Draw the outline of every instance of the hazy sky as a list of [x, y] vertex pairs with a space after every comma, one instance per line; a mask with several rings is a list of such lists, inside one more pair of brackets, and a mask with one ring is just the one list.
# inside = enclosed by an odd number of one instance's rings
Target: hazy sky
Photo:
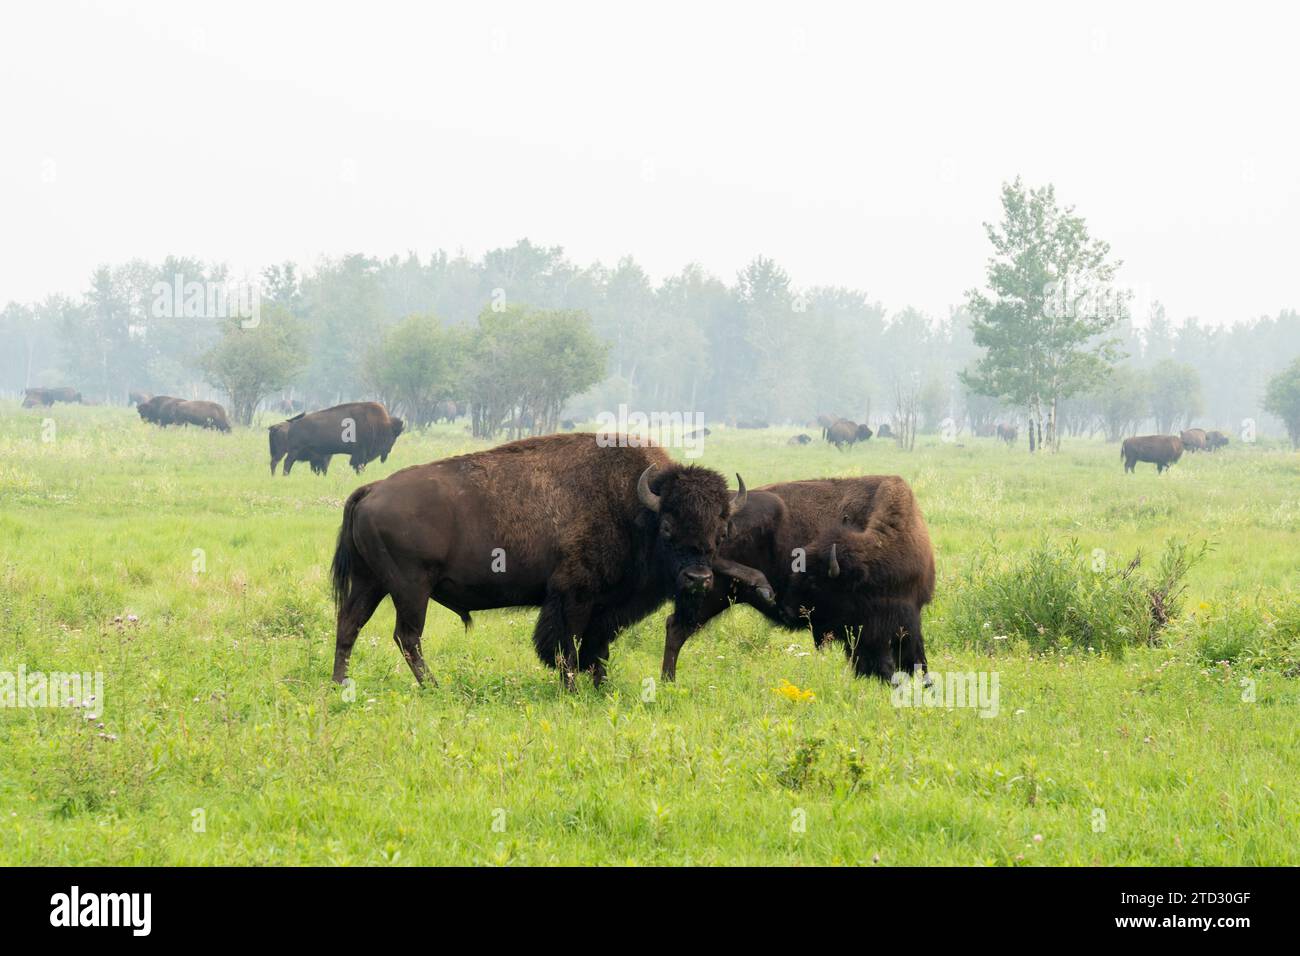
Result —
[[1284, 7], [1099, 4], [950, 5], [696, 3], [572, 4], [5, 3], [0, 8], [0, 303], [83, 291], [96, 264], [175, 253], [228, 261], [237, 273], [289, 258], [309, 265], [322, 255], [465, 249], [471, 256], [521, 238], [561, 246], [580, 264], [632, 254], [657, 279], [694, 260], [728, 280], [755, 253], [775, 257], [799, 283], [862, 287], [892, 310], [911, 303], [940, 316], [980, 279], [988, 248], [980, 222], [997, 217], [999, 183], [1021, 173], [1031, 185], [1051, 182], [1125, 262], [1123, 279], [1166, 303], [1170, 316], [1227, 322], [1300, 305], [1300, 75], [1296, 63], [1297, 23]]

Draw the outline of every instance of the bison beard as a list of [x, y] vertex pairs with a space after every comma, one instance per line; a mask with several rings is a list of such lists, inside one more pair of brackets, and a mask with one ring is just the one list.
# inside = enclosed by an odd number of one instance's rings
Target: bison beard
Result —
[[[733, 522], [733, 531], [723, 546], [721, 555], [765, 576], [777, 588], [777, 605], [756, 599], [752, 588], [721, 575], [700, 606], [668, 618], [662, 676], [672, 680], [681, 648], [691, 633], [738, 601], [750, 604], [782, 627], [813, 632], [818, 646], [841, 639], [858, 675], [892, 679], [897, 671], [927, 670], [921, 626], [921, 610], [932, 598], [935, 580], [934, 554], [923, 518], [907, 483], [896, 475], [784, 482], [753, 491], [745, 514]], [[801, 551], [807, 559], [806, 570], [796, 571], [792, 563]]]
[[[415, 466], [356, 490], [347, 501], [331, 572], [338, 611], [334, 679], [343, 682], [356, 636], [387, 594], [396, 609], [395, 641], [419, 682], [430, 676], [421, 654], [421, 635], [430, 598], [457, 613], [468, 628], [472, 610], [520, 606], [541, 606], [533, 638], [538, 657], [549, 666], [562, 665], [566, 686], [573, 687], [577, 670], [590, 670], [597, 685], [603, 678], [609, 645], [619, 629], [645, 617], [671, 596], [686, 608], [713, 584], [712, 566], [730, 518], [746, 506], [743, 487], [733, 500], [721, 475], [702, 467], [675, 465], [661, 448], [601, 447], [595, 435], [578, 433], [523, 439], [490, 450]], [[761, 576], [725, 561], [720, 566], [760, 589], [766, 585]]]

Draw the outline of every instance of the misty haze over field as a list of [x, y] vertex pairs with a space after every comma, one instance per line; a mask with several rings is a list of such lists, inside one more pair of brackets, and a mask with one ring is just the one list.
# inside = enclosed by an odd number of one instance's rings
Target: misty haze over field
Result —
[[991, 248], [982, 223], [998, 221], [1002, 184], [1051, 185], [1120, 263], [1114, 282], [1134, 295], [1121, 329], [1123, 360], [1142, 371], [1167, 358], [1197, 370], [1201, 397], [1182, 418], [1232, 428], [1259, 409], [1264, 380], [1300, 353], [1295, 265], [1300, 247], [1300, 130], [1294, 120], [1293, 33], [1248, 4], [1232, 18], [1179, 5], [1099, 4], [1067, 11], [1026, 4], [864, 10], [851, 5], [460, 6], [340, 5], [187, 7], [145, 3], [52, 3], [0, 13], [0, 100], [6, 147], [0, 151], [0, 305], [6, 304], [0, 390], [69, 383], [102, 400], [123, 401], [128, 388], [220, 395], [198, 360], [218, 332], [202, 321], [146, 336], [149, 289], [185, 269], [191, 278], [264, 281], [266, 268], [294, 263], [293, 315], [308, 329], [335, 328], [288, 390], [319, 402], [384, 392], [363, 368], [374, 340], [415, 313], [452, 326], [472, 323], [499, 288], [513, 305], [585, 312], [609, 351], [603, 377], [571, 411], [581, 415], [620, 401], [798, 421], [820, 411], [889, 418], [899, 377], [919, 375], [934, 414], [967, 417], [961, 372], [979, 353], [968, 332], [967, 291], [984, 285]]

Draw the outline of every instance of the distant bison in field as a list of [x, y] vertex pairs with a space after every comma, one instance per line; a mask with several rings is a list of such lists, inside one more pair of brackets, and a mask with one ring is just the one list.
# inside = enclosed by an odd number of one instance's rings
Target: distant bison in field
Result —
[[787, 445], [796, 446], [806, 445], [811, 443], [812, 439], [809, 435], [802, 433], [791, 437], [787, 442]]
[[996, 426], [996, 437], [1009, 445], [1013, 445], [1016, 441], [1018, 436], [1018, 428], [1014, 425], [1005, 425], [999, 422]]
[[305, 407], [303, 402], [300, 400], [286, 398], [279, 401], [274, 405], [274, 410], [284, 414], [292, 414], [304, 411]]
[[444, 400], [436, 403], [433, 413], [433, 423], [452, 422], [468, 413], [468, 404], [451, 400]]
[[886, 439], [895, 437], [889, 424], [890, 423], [882, 423], [879, 427], [877, 438]]
[[910, 486], [897, 475], [779, 482], [750, 492], [746, 510], [735, 518], [719, 552], [776, 592], [775, 603], [759, 588], [721, 573], [699, 607], [678, 609], [667, 621], [662, 677], [673, 680], [679, 652], [690, 635], [738, 602], [747, 603], [786, 629], [813, 633], [817, 646], [840, 639], [857, 675], [892, 680], [896, 673], [927, 670], [920, 611], [932, 598], [936, 580], [934, 554], [925, 523]]
[[1189, 453], [1193, 453], [1207, 448], [1207, 434], [1205, 430], [1198, 428], [1182, 430], [1179, 437], [1185, 450]]
[[48, 407], [58, 402], [77, 404], [83, 403], [81, 393], [70, 387], [62, 387], [58, 388], [31, 388], [25, 389], [22, 407], [29, 408], [40, 406]]
[[280, 461], [284, 460], [283, 475], [289, 475], [294, 462], [308, 459], [314, 473], [326, 474], [330, 455], [349, 454], [349, 463], [358, 474], [375, 458], [385, 461], [404, 426], [402, 419], [391, 417], [383, 405], [373, 402], [345, 403], [317, 412], [303, 414], [269, 427], [270, 468], [273, 476]]
[[175, 397], [163, 395], [157, 395], [137, 404], [137, 412], [142, 420], [164, 427], [168, 425], [178, 423], [174, 416], [174, 410], [183, 400]]
[[1229, 441], [1228, 437], [1222, 432], [1218, 430], [1211, 430], [1206, 433], [1206, 450], [1212, 452], [1228, 445]]
[[837, 447], [837, 449], [843, 451], [845, 445], [851, 446], [857, 442], [869, 440], [874, 435], [869, 426], [865, 424], [860, 425], [850, 420], [840, 419], [827, 429], [826, 440]]
[[1147, 462], [1156, 464], [1158, 473], [1161, 473], [1181, 458], [1184, 446], [1180, 437], [1168, 435], [1151, 435], [1126, 438], [1122, 443], [1121, 454], [1126, 472], [1134, 472], [1136, 462]]
[[173, 424], [182, 425], [193, 425], [197, 427], [212, 429], [224, 432], [231, 432], [231, 427], [224, 407], [215, 402], [202, 400], [181, 401], [172, 407]]

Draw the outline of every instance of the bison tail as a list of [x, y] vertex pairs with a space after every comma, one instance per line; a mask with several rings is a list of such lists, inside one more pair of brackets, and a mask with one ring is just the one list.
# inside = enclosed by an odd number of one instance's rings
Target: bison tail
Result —
[[331, 570], [332, 588], [334, 599], [337, 607], [342, 607], [349, 595], [353, 571], [356, 559], [356, 548], [353, 538], [353, 526], [356, 505], [371, 491], [370, 486], [363, 486], [352, 493], [345, 504], [343, 519], [339, 532]]

